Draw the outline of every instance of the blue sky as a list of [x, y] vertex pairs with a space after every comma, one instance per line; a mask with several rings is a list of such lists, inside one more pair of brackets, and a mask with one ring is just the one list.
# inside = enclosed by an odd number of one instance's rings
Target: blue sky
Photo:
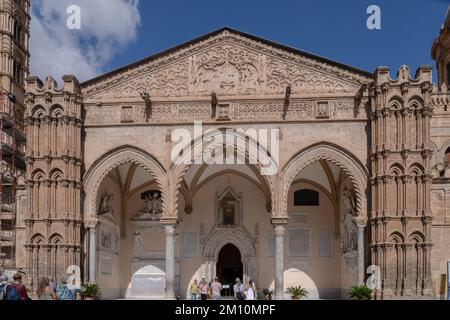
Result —
[[[89, 39], [96, 39], [90, 48], [96, 49], [87, 54], [82, 49], [78, 55], [91, 57], [91, 61], [86, 63], [91, 69], [79, 77], [83, 80], [95, 74], [107, 72], [194, 38], [224, 26], [227, 26], [322, 56], [372, 72], [377, 66], [384, 65], [391, 67], [393, 76], [401, 64], [407, 64], [413, 72], [422, 64], [434, 64], [430, 54], [432, 42], [437, 36], [445, 17], [450, 0], [267, 0], [252, 1], [248, 0], [207, 1], [203, 0], [108, 0], [109, 6], [90, 8], [91, 4], [103, 0], [71, 0], [72, 3], [85, 3], [86, 12], [98, 18], [95, 28], [93, 23], [88, 36], [78, 42], [78, 46], [89, 46]], [[382, 30], [370, 30], [366, 28], [367, 6], [377, 4], [381, 8]], [[113, 3], [134, 3], [137, 13], [132, 10], [113, 10]], [[118, 43], [105, 41], [129, 29], [134, 22], [135, 31], [121, 37]], [[49, 41], [65, 25], [61, 24], [48, 27]], [[103, 30], [99, 39], [94, 34], [100, 23], [111, 25], [111, 30]], [[46, 3], [54, 3], [58, 0], [37, 0], [34, 11]], [[110, 53], [103, 60], [91, 52], [106, 51]], [[63, 67], [69, 74], [71, 65], [78, 65], [74, 63], [64, 63]], [[50, 50], [51, 45], [47, 43], [41, 50]], [[48, 9], [48, 17], [56, 17], [55, 13], [50, 14]], [[121, 23], [128, 15], [134, 16]], [[57, 63], [46, 68], [53, 69]], [[59, 41], [65, 43], [64, 36]], [[59, 69], [54, 69], [54, 73], [58, 73]], [[117, 20], [117, 25], [110, 24]], [[81, 70], [79, 66], [74, 72]], [[89, 24], [83, 32], [89, 29]], [[62, 7], [61, 14], [65, 13]], [[95, 64], [100, 59], [101, 63]]]
[[[386, 1], [346, 0], [277, 0], [261, 0], [257, 1], [239, 0], [216, 1], [196, 0], [173, 0], [165, 1], [141, 1], [140, 8], [142, 22], [136, 42], [114, 59], [110, 65], [111, 69], [117, 67], [191, 39], [223, 26], [228, 26], [335, 60], [370, 71], [381, 65], [390, 66], [394, 73], [403, 64], [408, 64], [413, 71], [421, 64], [433, 64], [430, 52], [431, 46], [441, 27], [450, 1], [438, 0], [390, 0]], [[367, 15], [366, 10], [370, 4], [377, 4], [381, 7], [382, 29], [370, 31], [366, 26]]]

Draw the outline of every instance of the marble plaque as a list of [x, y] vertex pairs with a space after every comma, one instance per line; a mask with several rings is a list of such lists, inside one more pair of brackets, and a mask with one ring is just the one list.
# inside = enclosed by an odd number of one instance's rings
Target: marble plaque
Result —
[[311, 252], [310, 229], [290, 229], [289, 232], [289, 256], [298, 257], [309, 257]]
[[113, 257], [111, 256], [102, 254], [100, 257], [100, 271], [102, 275], [112, 275]]
[[197, 239], [196, 241], [197, 236], [196, 233], [192, 232], [187, 232], [182, 234], [182, 253], [184, 258], [191, 258], [196, 257], [197, 253]]
[[307, 224], [307, 214], [301, 213], [291, 213], [290, 216], [290, 223], [295, 224]]
[[268, 233], [267, 236], [267, 256], [270, 257], [274, 257], [275, 255], [275, 234], [273, 233]]
[[327, 231], [321, 231], [319, 235], [319, 257], [330, 257], [332, 256], [331, 245], [332, 240], [331, 233]]

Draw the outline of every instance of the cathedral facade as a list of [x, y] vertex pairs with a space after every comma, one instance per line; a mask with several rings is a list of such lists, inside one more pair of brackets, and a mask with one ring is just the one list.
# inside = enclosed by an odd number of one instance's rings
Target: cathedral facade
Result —
[[223, 28], [143, 60], [82, 83], [73, 76], [65, 76], [59, 84], [52, 78], [28, 77], [25, 82], [24, 117], [27, 138], [25, 191], [17, 212], [17, 228], [23, 231], [16, 241], [16, 267], [25, 270], [30, 285], [35, 288], [41, 275], [60, 279], [62, 274], [75, 272], [84, 281], [98, 282], [106, 299], [187, 298], [190, 284], [196, 279], [219, 277], [223, 285], [233, 284], [235, 277], [256, 282], [258, 290], [273, 288], [277, 299], [287, 298], [286, 287], [300, 285], [308, 290], [311, 299], [345, 298], [347, 290], [354, 284], [372, 282], [377, 299], [430, 298], [445, 293], [447, 264], [450, 259], [450, 100], [450, 16], [431, 50], [438, 67], [438, 83], [433, 83], [433, 67], [423, 65], [414, 73], [403, 65], [393, 77], [388, 67], [378, 67], [373, 74], [229, 28]]

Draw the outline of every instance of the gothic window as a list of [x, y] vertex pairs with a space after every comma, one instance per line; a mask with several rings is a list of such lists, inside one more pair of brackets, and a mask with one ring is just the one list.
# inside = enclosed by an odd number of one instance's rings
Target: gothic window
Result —
[[294, 193], [294, 206], [319, 206], [319, 193], [313, 190], [307, 189], [301, 189], [303, 190], [299, 190]]
[[14, 61], [13, 64], [13, 76], [14, 80], [20, 84], [24, 83], [23, 82], [23, 73], [22, 66], [20, 62]]

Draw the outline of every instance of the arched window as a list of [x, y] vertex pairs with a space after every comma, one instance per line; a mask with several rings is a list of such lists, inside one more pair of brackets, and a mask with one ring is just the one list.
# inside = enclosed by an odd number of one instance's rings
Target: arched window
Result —
[[319, 193], [313, 190], [309, 189], [302, 189], [295, 192], [294, 193], [294, 206], [319, 206]]

